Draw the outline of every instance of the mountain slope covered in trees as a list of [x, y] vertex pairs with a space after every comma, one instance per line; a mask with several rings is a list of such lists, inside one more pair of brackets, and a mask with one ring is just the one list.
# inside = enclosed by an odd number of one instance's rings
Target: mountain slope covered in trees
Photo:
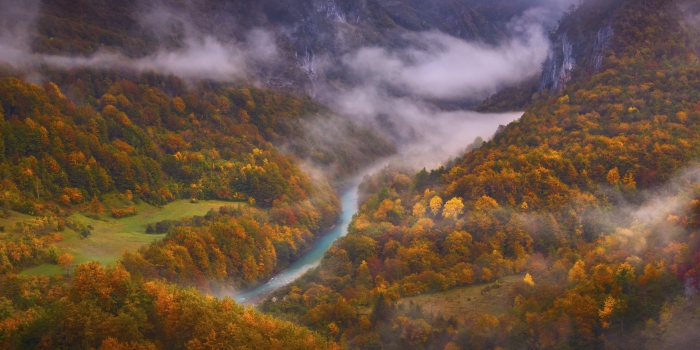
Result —
[[[237, 305], [231, 300], [216, 300], [201, 293], [213, 291], [211, 286], [233, 288], [251, 285], [289, 264], [321, 234], [334, 225], [341, 208], [333, 186], [341, 186], [344, 179], [376, 159], [394, 153], [396, 148], [382, 135], [335, 113], [307, 97], [255, 87], [245, 81], [224, 83], [104, 67], [66, 69], [58, 66], [3, 66], [0, 81], [0, 187], [3, 218], [17, 224], [0, 228], [0, 305], [0, 348], [256, 348], [334, 348], [334, 344], [307, 329], [273, 319]], [[141, 201], [159, 207], [178, 199], [195, 201], [211, 199], [247, 203], [245, 210], [236, 205], [176, 223], [168, 221], [155, 225], [165, 238], [139, 252], [126, 253], [124, 265], [101, 267], [96, 263], [73, 265], [74, 258], [54, 245], [68, 228], [89, 241], [92, 228], [73, 216], [78, 211], [97, 220], [110, 213], [115, 219], [134, 214]], [[110, 46], [132, 56], [147, 53], [161, 47], [132, 25], [136, 18], [128, 2], [68, 4], [44, 2], [37, 20], [38, 32], [33, 38], [36, 52], [59, 55], [92, 53], [100, 47]], [[64, 266], [69, 277], [17, 277], [23, 269], [45, 263]], [[359, 147], [348, 149], [341, 144], [332, 144], [307, 127], [312, 123], [333, 124], [333, 131]], [[301, 164], [322, 169], [328, 177], [313, 178], [299, 168]], [[169, 279], [180, 286], [149, 281], [144, 278]], [[47, 83], [39, 85], [28, 82], [34, 74]], [[34, 217], [14, 220], [20, 213]], [[199, 290], [181, 288], [195, 285]]]
[[65, 283], [62, 277], [47, 277], [21, 278], [4, 275], [0, 277], [0, 344], [4, 349], [138, 349], [142, 350], [163, 349], [235, 349], [250, 348], [287, 349], [339, 349], [337, 345], [306, 329], [288, 322], [280, 321], [239, 305], [229, 298], [218, 300], [193, 289], [184, 289], [156, 281], [146, 281], [129, 274], [120, 264], [105, 268], [96, 263], [87, 263], [77, 267], [70, 283]]
[[[368, 194], [347, 235], [327, 254], [320, 268], [264, 303], [263, 310], [295, 320], [359, 348], [641, 348], [668, 348], [695, 344], [698, 335], [669, 320], [672, 315], [694, 323], [696, 319], [698, 255], [696, 159], [700, 150], [697, 127], [700, 71], [695, 44], [698, 28], [691, 14], [698, 9], [688, 1], [622, 1], [617, 9], [597, 18], [596, 2], [585, 2], [561, 21], [563, 27], [583, 24], [591, 38], [601, 28], [611, 25], [614, 32], [598, 74], [586, 73], [589, 66], [578, 66], [562, 91], [537, 98], [519, 121], [512, 123], [481, 147], [453, 161], [448, 167], [414, 174], [402, 169], [386, 169], [363, 184]], [[500, 316], [487, 314], [463, 319], [445, 319], [413, 307], [396, 307], [398, 299], [422, 293], [434, 293], [474, 283], [490, 283], [517, 273], [524, 279], [508, 291], [508, 311]]]
[[[344, 236], [327, 253], [319, 268], [267, 299], [260, 308], [285, 322], [201, 293], [254, 285], [290, 263], [336, 220], [341, 208], [332, 185], [301, 170], [307, 163], [326, 171], [332, 184], [396, 149], [381, 135], [333, 113], [308, 97], [249, 86], [254, 82], [300, 93], [322, 75], [334, 83], [353, 84], [343, 70], [316, 71], [315, 58], [323, 56], [334, 66], [351, 50], [370, 44], [396, 49], [405, 43], [405, 33], [437, 29], [457, 37], [495, 43], [504, 37], [506, 22], [533, 4], [527, 1], [297, 1], [229, 2], [209, 0], [148, 3], [130, 1], [41, 1], [30, 48], [44, 58], [28, 72], [17, 66], [3, 70], [0, 86], [0, 191], [5, 216], [19, 212], [36, 216], [0, 234], [0, 345], [4, 348], [339, 348], [393, 349], [554, 348], [688, 348], [697, 344], [698, 298], [700, 287], [700, 196], [695, 161], [700, 153], [700, 77], [698, 1], [650, 0], [586, 1], [567, 12], [551, 35], [553, 44], [541, 78], [493, 97], [480, 107], [486, 110], [528, 104], [524, 117], [499, 131], [490, 141], [433, 171], [389, 167], [364, 180], [361, 208]], [[245, 201], [249, 206], [225, 206], [200, 217], [161, 222], [146, 230], [165, 234], [162, 239], [125, 255], [114, 267], [88, 263], [73, 267], [71, 257], [51, 247], [66, 228], [89, 235], [90, 229], [68, 216], [77, 210], [99, 219], [105, 205], [114, 218], [132, 214], [140, 201], [160, 206], [175, 199]], [[70, 65], [74, 60], [111, 50], [122, 52], [124, 61], [186, 49], [192, 39], [238, 45], [263, 44], [268, 32], [279, 51], [275, 59], [250, 66], [250, 75], [233, 80], [181, 79], [171, 75], [111, 67]], [[506, 313], [444, 318], [400, 299], [484, 284], [481, 295], [502, 287], [499, 278], [519, 279], [506, 288]], [[68, 277], [18, 277], [21, 269], [44, 262], [65, 266]], [[307, 126], [313, 124], [334, 127], [313, 132]], [[27, 81], [46, 80], [40, 87]]]

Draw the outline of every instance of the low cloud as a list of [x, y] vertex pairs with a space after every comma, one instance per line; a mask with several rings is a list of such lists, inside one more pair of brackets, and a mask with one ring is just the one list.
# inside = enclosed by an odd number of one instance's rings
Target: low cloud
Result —
[[[487, 139], [495, 133], [498, 127], [518, 119], [523, 113], [483, 114], [463, 110], [445, 111], [439, 101], [469, 101], [477, 103], [505, 86], [515, 84], [539, 74], [548, 51], [547, 32], [561, 15], [558, 4], [551, 10], [543, 8], [530, 9], [508, 23], [509, 38], [498, 45], [489, 45], [476, 41], [467, 41], [439, 32], [405, 33], [402, 40], [409, 45], [396, 49], [380, 47], [365, 47], [343, 57], [341, 63], [356, 84], [345, 88], [326, 89], [320, 81], [316, 97], [332, 106], [338, 112], [383, 131], [396, 143], [402, 156], [400, 162], [407, 162], [416, 167], [434, 168], [446, 162], [450, 157], [459, 156], [477, 136]], [[319, 60], [319, 70], [325, 70], [330, 61]]]
[[[255, 71], [262, 65], [274, 63], [279, 55], [274, 35], [268, 31], [260, 29], [251, 30], [245, 36], [245, 40], [238, 42], [223, 42], [216, 38], [199, 33], [186, 17], [181, 16], [176, 18], [170, 15], [176, 12], [158, 6], [149, 8], [153, 11], [142, 15], [144, 28], [155, 33], [158, 38], [165, 40], [164, 35], [171, 28], [166, 26], [167, 20], [173, 20], [169, 23], [182, 28], [182, 47], [175, 49], [161, 49], [150, 55], [139, 58], [130, 58], [120, 52], [107, 49], [101, 50], [90, 56], [47, 55], [32, 53], [31, 43], [36, 35], [36, 22], [40, 12], [40, 1], [34, 0], [21, 3], [9, 0], [0, 0], [0, 61], [15, 68], [30, 71], [40, 66], [62, 69], [89, 68], [108, 69], [120, 69], [138, 72], [154, 72], [174, 75], [187, 79], [205, 79], [224, 82], [245, 79], [255, 81]], [[150, 22], [144, 19], [149, 18]]]
[[415, 167], [435, 168], [446, 162], [448, 158], [461, 155], [466, 147], [473, 142], [476, 137], [487, 139], [494, 135], [500, 125], [506, 125], [520, 118], [522, 112], [486, 114], [463, 110], [453, 111], [444, 111], [420, 100], [408, 97], [399, 97], [391, 96], [377, 87], [355, 88], [339, 96], [335, 103], [336, 108], [343, 113], [383, 131], [397, 144], [403, 161]]
[[352, 70], [369, 81], [379, 84], [384, 83], [412, 94], [427, 98], [450, 99], [467, 98], [474, 101], [483, 99], [494, 93], [501, 87], [517, 83], [538, 73], [547, 53], [547, 42], [543, 37], [535, 36], [525, 41], [515, 40], [497, 48], [478, 43], [472, 43], [437, 32], [426, 32], [415, 36], [427, 44], [425, 49], [411, 49], [397, 53], [390, 52], [382, 48], [364, 48], [352, 56], [346, 57], [345, 62]]
[[249, 74], [254, 63], [267, 62], [275, 59], [277, 52], [273, 36], [268, 32], [261, 30], [255, 30], [249, 33], [247, 41], [236, 45], [225, 45], [211, 37], [206, 37], [202, 40], [186, 39], [184, 48], [176, 50], [161, 50], [154, 54], [142, 58], [132, 59], [121, 54], [102, 51], [88, 57], [33, 55], [34, 63], [46, 64], [51, 67], [63, 69], [82, 68], [98, 68], [102, 69], [115, 68], [144, 72], [150, 71], [165, 74], [170, 74], [189, 79], [206, 79], [216, 81], [229, 81], [245, 78], [252, 78]]
[[411, 95], [425, 98], [482, 100], [505, 86], [515, 84], [540, 72], [542, 62], [546, 59], [549, 42], [546, 36], [544, 24], [549, 12], [542, 9], [532, 9], [509, 23], [510, 37], [507, 41], [496, 46], [484, 44], [480, 42], [469, 42], [437, 31], [405, 34], [405, 40], [414, 44], [409, 47], [391, 51], [385, 48], [377, 47], [362, 48], [355, 53], [344, 57], [343, 61], [350, 70], [367, 84], [378, 86], [386, 85]]
[[5, 62], [13, 66], [20, 65], [26, 60], [32, 38], [36, 33], [36, 21], [38, 17], [40, 5], [40, 0], [15, 1], [11, 0], [0, 0], [0, 61]]

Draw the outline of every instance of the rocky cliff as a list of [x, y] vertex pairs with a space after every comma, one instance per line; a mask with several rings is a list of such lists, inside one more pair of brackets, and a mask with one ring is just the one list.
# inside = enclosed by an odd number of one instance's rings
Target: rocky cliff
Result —
[[548, 89], [552, 92], [560, 92], [571, 79], [574, 68], [577, 66], [577, 62], [573, 55], [573, 47], [565, 33], [560, 35], [552, 42], [549, 50], [547, 59], [543, 64], [543, 70], [539, 90], [541, 91]]
[[547, 90], [551, 93], [560, 93], [572, 79], [579, 77], [587, 77], [599, 73], [603, 67], [605, 52], [609, 47], [615, 32], [609, 10], [620, 5], [620, 1], [611, 1], [601, 6], [601, 1], [595, 0], [590, 0], [582, 3], [578, 8], [570, 8], [570, 12], [575, 15], [565, 16], [555, 31], [550, 34], [550, 47], [547, 60], [543, 64], [542, 74], [539, 85], [539, 93]]

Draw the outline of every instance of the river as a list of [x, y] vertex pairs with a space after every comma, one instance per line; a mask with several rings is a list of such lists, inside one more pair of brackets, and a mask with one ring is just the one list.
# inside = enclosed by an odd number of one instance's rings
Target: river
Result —
[[237, 303], [246, 304], [252, 304], [257, 302], [272, 292], [289, 284], [314, 267], [318, 266], [325, 253], [331, 246], [335, 240], [347, 234], [348, 226], [358, 209], [358, 190], [359, 182], [354, 182], [351, 187], [341, 195], [341, 201], [343, 210], [340, 218], [340, 222], [332, 229], [317, 240], [309, 251], [297, 260], [290, 264], [287, 268], [280, 272], [265, 283], [232, 297]]
[[465, 147], [469, 144], [478, 136], [486, 136], [493, 135], [500, 125], [504, 125], [516, 120], [523, 116], [521, 112], [493, 114], [482, 114], [465, 111], [442, 113], [439, 118], [435, 118], [430, 126], [425, 126], [425, 130], [435, 137], [427, 137], [412, 145], [399, 150], [398, 156], [381, 160], [369, 168], [364, 170], [341, 196], [341, 202], [343, 210], [340, 221], [335, 227], [318, 239], [310, 250], [297, 260], [273, 277], [267, 282], [233, 296], [234, 301], [243, 304], [255, 304], [276, 290], [289, 284], [314, 267], [318, 266], [325, 253], [337, 239], [347, 234], [347, 228], [353, 216], [358, 210], [358, 189], [362, 176], [366, 174], [371, 174], [382, 168], [393, 160], [398, 160], [400, 165], [409, 162], [419, 170], [422, 166], [432, 170], [440, 165], [439, 161], [447, 159], [450, 155], [462, 155]]

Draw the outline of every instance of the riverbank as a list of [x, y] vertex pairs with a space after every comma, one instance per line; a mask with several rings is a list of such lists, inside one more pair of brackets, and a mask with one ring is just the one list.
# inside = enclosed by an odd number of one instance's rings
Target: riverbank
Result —
[[316, 240], [307, 252], [303, 254], [286, 268], [265, 281], [252, 288], [237, 292], [227, 293], [227, 295], [232, 297], [238, 303], [249, 305], [254, 305], [262, 300], [271, 293], [291, 283], [305, 273], [319, 264], [325, 253], [337, 239], [347, 234], [347, 228], [358, 208], [358, 193], [359, 181], [356, 181], [341, 194], [342, 213], [338, 224]]

